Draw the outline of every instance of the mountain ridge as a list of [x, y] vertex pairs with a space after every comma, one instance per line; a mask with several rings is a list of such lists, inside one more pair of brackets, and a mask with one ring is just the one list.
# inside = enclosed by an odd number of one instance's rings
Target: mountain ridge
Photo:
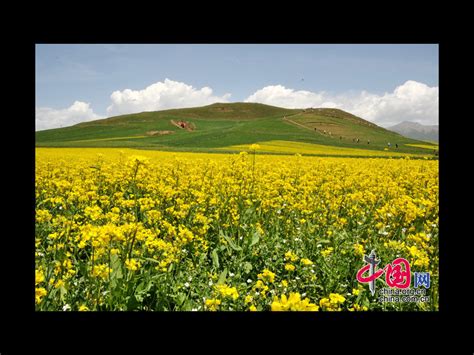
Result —
[[198, 107], [152, 111], [116, 116], [77, 124], [73, 126], [36, 132], [36, 146], [51, 147], [130, 147], [150, 149], [196, 151], [210, 151], [231, 146], [270, 141], [281, 141], [302, 142], [332, 146], [354, 147], [372, 150], [384, 150], [388, 143], [399, 146], [401, 152], [420, 152], [419, 148], [406, 145], [420, 142], [399, 135], [362, 118], [336, 108], [315, 108], [289, 109], [257, 103], [241, 103], [219, 103]]
[[439, 125], [424, 125], [417, 122], [404, 121], [393, 126], [387, 128], [387, 129], [400, 134], [404, 136], [409, 138], [423, 140], [428, 141], [432, 141], [439, 142]]

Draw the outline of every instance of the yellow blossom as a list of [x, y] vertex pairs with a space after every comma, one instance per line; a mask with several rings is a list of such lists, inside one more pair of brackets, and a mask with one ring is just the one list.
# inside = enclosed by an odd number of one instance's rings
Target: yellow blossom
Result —
[[265, 270], [261, 273], [257, 275], [259, 279], [273, 284], [276, 274], [267, 269], [263, 269]]
[[358, 256], [364, 256], [365, 252], [364, 246], [361, 244], [357, 243], [353, 245], [355, 253]]
[[222, 302], [218, 299], [207, 299], [205, 302], [206, 307], [211, 311], [216, 311], [219, 306], [221, 303]]
[[35, 289], [35, 303], [37, 303], [37, 304], [41, 302], [43, 297], [47, 295], [47, 292], [45, 288], [41, 287]]
[[271, 310], [274, 311], [318, 311], [319, 307], [315, 304], [310, 302], [308, 298], [301, 299], [301, 295], [299, 293], [295, 293], [291, 292], [288, 298], [282, 294], [280, 298], [275, 296], [273, 301], [271, 305]]
[[141, 263], [135, 259], [131, 258], [133, 259], [127, 259], [125, 262], [126, 267], [131, 271], [136, 271], [141, 267]]
[[298, 256], [291, 251], [289, 251], [285, 253], [285, 257], [286, 259], [291, 261], [293, 262], [298, 260]]
[[239, 297], [239, 293], [238, 293], [236, 288], [234, 287], [230, 287], [224, 284], [220, 284], [222, 285], [216, 285], [216, 289], [220, 294], [223, 297], [230, 297], [235, 300], [236, 299]]
[[324, 250], [320, 252], [323, 257], [327, 257], [332, 254], [332, 253], [334, 249], [333, 247], [329, 247]]
[[38, 270], [35, 270], [35, 284], [37, 285], [43, 282], [44, 282], [45, 278], [43, 272]]
[[310, 266], [308, 265], [313, 265], [313, 263], [310, 259], [304, 258], [303, 257], [300, 261], [303, 265]]

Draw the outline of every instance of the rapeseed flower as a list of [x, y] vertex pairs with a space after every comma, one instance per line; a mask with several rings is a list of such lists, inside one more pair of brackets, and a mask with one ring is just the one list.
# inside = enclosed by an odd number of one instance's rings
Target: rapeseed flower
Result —
[[45, 288], [41, 287], [35, 289], [35, 303], [37, 303], [37, 304], [41, 302], [43, 297], [47, 295], [47, 292]]
[[358, 304], [355, 304], [347, 310], [352, 311], [367, 311], [368, 309], [368, 307], [366, 306], [362, 306]]
[[141, 266], [141, 265], [140, 261], [135, 260], [137, 259], [131, 258], [133, 259], [127, 259], [125, 262], [125, 266], [126, 266], [128, 270], [133, 271], [137, 271]]
[[329, 247], [324, 250], [320, 252], [323, 257], [327, 257], [333, 253], [334, 249], [333, 247]]
[[299, 259], [298, 256], [291, 251], [289, 251], [285, 253], [285, 258], [290, 261], [293, 262], [298, 260]]
[[205, 304], [208, 310], [212, 311], [216, 311], [221, 303], [222, 302], [218, 299], [207, 299], [205, 302]]
[[[300, 302], [308, 290], [304, 285], [313, 285], [315, 290], [353, 284], [355, 268], [361, 267], [365, 246], [374, 246], [384, 263], [395, 257], [407, 257], [414, 271], [431, 271], [433, 299], [437, 299], [439, 253], [438, 248], [438, 166], [436, 161], [413, 159], [405, 160], [299, 157], [260, 155], [256, 166], [254, 152], [245, 147], [251, 154], [234, 155], [149, 151], [83, 148], [79, 149], [36, 149], [36, 200], [35, 267], [36, 310], [60, 310], [68, 303], [72, 309], [79, 309], [78, 294], [84, 294], [88, 304], [109, 310], [162, 309], [164, 304], [177, 304], [176, 309], [188, 308], [189, 302], [176, 302], [191, 281], [212, 286], [214, 303], [204, 309], [234, 310], [269, 309], [277, 293], [295, 300], [285, 292], [300, 293]], [[319, 298], [317, 305], [324, 310], [360, 309], [377, 307], [375, 299], [363, 306], [350, 305], [337, 296]], [[158, 293], [160, 297], [149, 297], [139, 292], [140, 303], [126, 302], [123, 290], [143, 289], [144, 285], [176, 291]], [[396, 310], [437, 310], [437, 303], [393, 305]], [[220, 291], [215, 287], [224, 267], [233, 269], [226, 280], [237, 286], [223, 285]], [[277, 270], [295, 272], [302, 271], [290, 280], [277, 281]], [[242, 302], [234, 298], [242, 284], [248, 297]], [[41, 301], [44, 292], [54, 289], [47, 302]], [[201, 296], [206, 295], [205, 288], [197, 287], [192, 290]], [[280, 147], [261, 143], [260, 151]], [[233, 243], [218, 237], [221, 231], [232, 238]], [[307, 147], [298, 143], [298, 150], [290, 153], [304, 153]], [[321, 275], [325, 267], [331, 268], [331, 274]], [[324, 265], [323, 270], [317, 270], [310, 265]], [[352, 290], [351, 303], [359, 295]], [[280, 295], [274, 307], [283, 304]], [[242, 268], [234, 270], [237, 259]], [[331, 148], [331, 154], [338, 154], [337, 148]], [[138, 152], [141, 157], [128, 158]]]
[[109, 268], [107, 264], [102, 264], [98, 265], [94, 265], [92, 269], [92, 276], [106, 280], [113, 269]]
[[289, 296], [283, 295], [279, 298], [280, 297], [275, 296], [273, 301], [271, 305], [271, 310], [274, 311], [318, 311], [319, 307], [315, 304], [311, 303], [308, 298], [301, 299], [301, 295], [298, 293], [291, 292]]
[[43, 282], [44, 282], [45, 278], [43, 272], [38, 270], [35, 270], [35, 285], [37, 285]]
[[234, 287], [230, 287], [224, 284], [220, 284], [222, 285], [217, 285], [215, 286], [217, 291], [219, 292], [222, 297], [229, 297], [235, 300], [236, 299], [239, 297], [239, 293], [238, 293], [236, 288]]
[[321, 307], [325, 310], [330, 311], [340, 311], [341, 309], [340, 305], [346, 301], [346, 300], [342, 295], [335, 293], [330, 293], [329, 298], [322, 298], [319, 303]]
[[361, 244], [357, 243], [352, 247], [354, 247], [355, 255], [360, 256], [364, 256], [365, 252], [364, 246]]
[[262, 280], [266, 282], [273, 283], [275, 278], [276, 274], [267, 269], [264, 269], [262, 273], [258, 274], [258, 279]]

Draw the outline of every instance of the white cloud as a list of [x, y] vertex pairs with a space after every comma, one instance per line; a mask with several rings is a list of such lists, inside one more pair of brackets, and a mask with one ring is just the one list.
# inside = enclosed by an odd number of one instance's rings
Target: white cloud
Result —
[[56, 109], [45, 107], [36, 107], [36, 131], [40, 130], [70, 126], [81, 122], [95, 120], [102, 117], [94, 113], [89, 103], [79, 101], [75, 101], [71, 106], [65, 109]]
[[330, 95], [325, 92], [296, 91], [280, 85], [268, 86], [255, 92], [247, 98], [245, 102], [258, 102], [266, 104], [289, 108], [324, 107], [333, 107], [341, 109], [378, 124], [387, 127], [403, 121], [412, 121], [424, 124], [438, 124], [439, 113], [438, 108], [438, 87], [430, 87], [425, 84], [410, 80], [395, 88], [393, 92], [379, 95], [363, 91], [357, 94]]
[[[430, 87], [425, 84], [410, 80], [395, 88], [393, 92], [380, 95], [363, 91], [359, 93], [330, 94], [324, 91], [318, 92], [313, 92], [301, 90], [297, 91], [280, 85], [267, 86], [257, 91], [248, 97], [244, 102], [257, 102], [281, 107], [294, 108], [319, 107], [332, 107], [339, 108], [380, 125], [387, 127], [403, 121], [411, 121], [426, 124], [438, 124], [438, 87]], [[107, 117], [123, 114], [177, 108], [201, 106], [219, 102], [229, 102], [230, 94], [215, 97], [211, 88], [205, 87], [198, 89], [184, 83], [166, 79], [162, 82], [157, 82], [141, 90], [132, 90], [114, 91], [111, 96], [112, 103], [107, 109]], [[36, 108], [36, 130], [55, 128], [68, 126], [82, 122], [103, 118], [95, 113], [88, 102], [75, 101], [68, 109], [55, 109], [47, 107]]]
[[276, 85], [274, 86], [268, 86], [255, 92], [246, 99], [245, 102], [257, 102], [272, 105], [288, 108], [320, 107], [325, 100], [324, 98], [325, 92], [315, 93], [308, 91], [295, 91], [292, 89], [288, 89], [281, 85]]
[[149, 86], [142, 90], [136, 90], [126, 89], [122, 91], [114, 91], [111, 96], [112, 103], [107, 109], [107, 114], [110, 116], [147, 111], [154, 111], [173, 108], [180, 108], [202, 106], [218, 102], [227, 102], [231, 94], [226, 94], [222, 96], [215, 96], [212, 89], [208, 87], [197, 89], [184, 83], [166, 79], [162, 82], [157, 82]]

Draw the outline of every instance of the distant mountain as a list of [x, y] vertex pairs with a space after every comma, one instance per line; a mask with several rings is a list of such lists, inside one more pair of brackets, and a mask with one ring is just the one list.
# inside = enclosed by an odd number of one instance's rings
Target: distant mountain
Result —
[[387, 129], [400, 134], [404, 136], [409, 138], [427, 141], [439, 142], [439, 125], [424, 125], [414, 122], [404, 121], [394, 126], [387, 128]]

